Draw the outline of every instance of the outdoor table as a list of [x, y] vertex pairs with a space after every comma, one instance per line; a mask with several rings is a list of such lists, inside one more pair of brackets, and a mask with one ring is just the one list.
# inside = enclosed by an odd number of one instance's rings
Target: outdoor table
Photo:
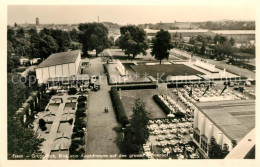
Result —
[[161, 141], [160, 144], [162, 146], [166, 146], [167, 143], [165, 141]]
[[170, 140], [170, 143], [173, 147], [176, 143], [177, 144], [176, 140]]
[[195, 153], [191, 154], [190, 153], [190, 158], [193, 159], [199, 158], [199, 155]]
[[180, 155], [179, 154], [178, 159], [184, 159], [184, 155]]

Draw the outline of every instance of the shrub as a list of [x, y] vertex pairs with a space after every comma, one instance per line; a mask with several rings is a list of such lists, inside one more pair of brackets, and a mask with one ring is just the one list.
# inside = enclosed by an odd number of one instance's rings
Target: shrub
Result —
[[83, 131], [79, 131], [74, 133], [73, 132], [72, 138], [76, 138], [79, 137], [83, 138], [84, 136], [84, 132]]
[[75, 143], [79, 145], [84, 145], [85, 144], [85, 140], [82, 138], [76, 138], [71, 141], [74, 143]]
[[77, 125], [84, 124], [84, 119], [82, 118], [76, 118], [76, 121], [75, 119], [74, 125]]
[[80, 112], [76, 112], [76, 116], [79, 117], [85, 117], [86, 115], [86, 113], [82, 112], [84, 113]]
[[113, 104], [116, 107], [114, 107], [117, 120], [124, 126], [129, 123], [129, 121], [127, 117], [121, 101], [119, 96], [118, 92], [115, 87], [112, 87], [110, 93]]
[[[79, 144], [74, 142], [72, 142], [69, 149], [69, 153], [70, 155], [74, 155], [75, 154], [77, 149], [79, 148]], [[73, 140], [72, 139], [72, 141], [73, 141]]]
[[41, 128], [42, 132], [43, 131], [47, 130], [47, 128], [48, 127], [44, 126], [42, 127]]
[[77, 106], [78, 109], [83, 108], [85, 108], [85, 104], [86, 106], [85, 102], [79, 102]]
[[46, 125], [46, 121], [43, 119], [39, 119], [39, 127], [41, 128], [45, 126]]
[[73, 122], [73, 119], [69, 119], [69, 121], [68, 121], [71, 126]]
[[154, 101], [158, 104], [165, 113], [167, 115], [171, 113], [171, 111], [169, 107], [160, 99], [158, 95], [154, 95], [153, 97]]
[[51, 89], [51, 91], [49, 93], [50, 96], [52, 96], [56, 94], [57, 94], [57, 90], [53, 89]]
[[178, 118], [185, 118], [185, 114], [183, 112], [177, 111], [178, 112], [174, 113], [175, 117]]
[[77, 93], [77, 89], [75, 88], [69, 88], [68, 94], [71, 95], [75, 95]]
[[77, 100], [79, 102], [85, 102], [87, 99], [87, 97], [85, 96], [79, 96]]

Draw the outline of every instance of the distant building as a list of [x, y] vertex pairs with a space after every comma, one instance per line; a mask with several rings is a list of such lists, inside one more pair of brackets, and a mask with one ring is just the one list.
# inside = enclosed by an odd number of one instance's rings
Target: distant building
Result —
[[38, 16], [36, 19], [36, 26], [39, 26], [40, 25]]
[[204, 102], [199, 102], [195, 104], [197, 108], [194, 112], [194, 129], [193, 140], [198, 147], [201, 154], [206, 157], [208, 156], [209, 146], [210, 140], [212, 136], [216, 139], [217, 143], [222, 146], [226, 143], [231, 151], [232, 149], [232, 140], [236, 140], [238, 144], [251, 130], [255, 128], [255, 100], [234, 100], [232, 101], [226, 101]]
[[38, 80], [38, 84], [45, 83], [47, 83], [48, 79], [60, 77], [65, 77], [74, 76], [80, 73], [81, 65], [81, 53], [79, 50], [75, 50], [73, 51], [72, 51], [57, 53], [51, 55], [45, 60], [40, 64], [37, 66], [36, 71], [36, 75]]
[[[168, 30], [168, 31], [171, 35], [173, 39], [177, 34], [177, 36], [188, 37], [199, 35], [205, 35], [213, 37], [217, 34], [224, 36], [228, 38], [234, 38], [236, 42], [241, 43], [247, 43], [251, 41], [255, 41], [255, 31], [253, 30], [218, 30], [212, 31], [205, 29], [181, 29], [179, 30]], [[160, 30], [146, 29], [145, 30], [145, 31], [149, 39], [150, 38], [155, 37], [156, 33]]]

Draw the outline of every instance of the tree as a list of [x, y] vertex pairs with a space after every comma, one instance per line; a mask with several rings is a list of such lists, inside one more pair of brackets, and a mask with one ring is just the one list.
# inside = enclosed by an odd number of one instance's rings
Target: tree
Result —
[[233, 139], [231, 142], [232, 144], [232, 148], [233, 148], [237, 145], [237, 141]]
[[23, 28], [21, 28], [17, 30], [17, 32], [16, 36], [19, 37], [24, 38], [25, 36], [25, 32]]
[[69, 33], [71, 40], [72, 40], [76, 42], [78, 42], [78, 33], [76, 29], [74, 27]]
[[13, 63], [14, 68], [15, 68], [19, 67], [20, 63], [20, 61], [19, 57], [15, 56], [14, 56], [11, 58]]
[[193, 36], [191, 36], [189, 40], [189, 44], [195, 44], [195, 40]]
[[133, 56], [133, 60], [138, 54], [142, 53], [144, 55], [148, 54], [146, 52], [146, 51], [148, 48], [148, 44], [145, 31], [141, 28], [137, 26], [131, 25], [127, 25], [129, 26], [122, 26], [120, 29], [121, 37], [120, 35], [119, 42], [119, 47], [123, 50], [125, 50], [125, 54], [126, 54], [129, 56], [131, 53]]
[[37, 35], [35, 35], [31, 36], [32, 52], [31, 57], [34, 58], [38, 58], [45, 59], [53, 53], [59, 52], [58, 51], [58, 47], [59, 47], [55, 40], [52, 36], [44, 34], [41, 35], [43, 36]]
[[11, 72], [14, 67], [14, 64], [12, 59], [11, 56], [8, 55], [7, 58], [7, 72]]
[[78, 28], [79, 28], [80, 32], [79, 33], [79, 42], [82, 43], [83, 47], [83, 55], [88, 55], [88, 51], [96, 49], [96, 57], [100, 53], [105, 49], [109, 47], [108, 33], [108, 29], [104, 24], [98, 23], [87, 23], [85, 24], [80, 24]]
[[220, 35], [218, 34], [216, 34], [213, 39], [214, 43], [217, 44], [218, 44], [218, 43], [220, 40]]
[[[33, 130], [29, 129], [23, 127], [19, 121], [20, 120], [15, 119], [12, 117], [8, 117], [8, 159], [42, 159], [42, 158], [44, 154], [41, 150], [40, 152], [40, 147], [45, 139], [38, 139]], [[22, 155], [22, 157], [18, 158], [17, 158], [12, 155]]]
[[142, 145], [146, 143], [149, 137], [149, 131], [147, 127], [149, 121], [148, 114], [149, 116], [149, 112], [145, 109], [145, 103], [139, 98], [135, 100], [135, 104], [133, 108], [133, 113], [132, 117], [130, 121], [130, 126], [126, 127], [124, 141], [123, 139], [122, 148], [123, 149], [122, 152], [123, 152], [127, 155], [131, 154], [135, 154], [139, 153], [142, 147]]
[[69, 33], [65, 31], [59, 30], [55, 30], [51, 29], [51, 33], [50, 37], [51, 35], [56, 41], [58, 45], [58, 52], [62, 52], [67, 51], [70, 45], [71, 41], [71, 39]]
[[235, 40], [232, 36], [229, 41], [232, 46], [236, 45], [235, 44]]
[[202, 48], [201, 46], [200, 53], [201, 55], [205, 55], [206, 47], [205, 48], [205, 43], [202, 43]]
[[173, 48], [173, 45], [171, 43], [171, 36], [169, 32], [168, 31], [160, 30], [152, 40], [152, 50], [151, 54], [156, 57], [154, 58], [158, 60], [159, 60], [161, 65], [161, 60], [170, 58], [169, 57], [169, 50]]
[[227, 41], [227, 38], [223, 36], [220, 36], [219, 42], [221, 43], [219, 44], [222, 44]]
[[11, 42], [13, 42], [15, 39], [15, 31], [11, 29], [8, 29], [7, 34], [7, 40]]
[[210, 159], [221, 159], [222, 157], [222, 150], [220, 145], [218, 144], [217, 144], [216, 140], [212, 135], [209, 146], [208, 155]]
[[226, 143], [224, 144], [223, 145], [223, 149], [221, 145], [217, 144], [216, 139], [212, 136], [210, 141], [208, 154], [209, 158], [214, 159], [221, 159], [225, 158], [228, 153], [229, 153], [229, 147]]

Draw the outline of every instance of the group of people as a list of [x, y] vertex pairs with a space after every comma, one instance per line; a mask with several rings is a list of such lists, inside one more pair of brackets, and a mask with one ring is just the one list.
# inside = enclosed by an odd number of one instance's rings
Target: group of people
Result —
[[105, 107], [104, 111], [105, 109], [105, 113], [108, 113], [109, 112], [109, 108], [107, 107]]

